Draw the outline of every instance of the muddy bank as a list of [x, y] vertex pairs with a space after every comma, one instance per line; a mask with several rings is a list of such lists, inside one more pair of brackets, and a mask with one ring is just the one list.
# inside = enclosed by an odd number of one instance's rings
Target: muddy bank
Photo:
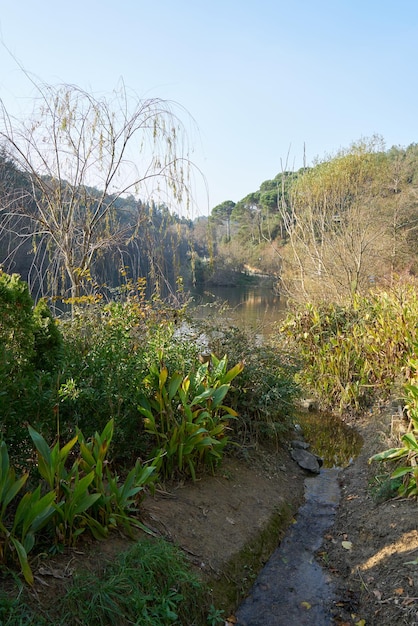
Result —
[[259, 450], [248, 455], [246, 459], [225, 458], [216, 476], [207, 476], [193, 484], [180, 484], [165, 492], [157, 492], [154, 498], [147, 498], [143, 506], [144, 520], [147, 525], [182, 548], [202, 576], [213, 587], [213, 604], [228, 615], [233, 612], [248, 592], [256, 577], [280, 542], [303, 501], [305, 472], [292, 460], [288, 449], [284, 448], [277, 453]]

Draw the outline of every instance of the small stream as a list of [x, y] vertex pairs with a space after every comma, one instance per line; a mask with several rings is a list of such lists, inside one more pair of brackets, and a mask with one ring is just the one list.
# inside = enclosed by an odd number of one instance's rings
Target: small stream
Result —
[[359, 453], [362, 443], [357, 433], [334, 416], [316, 413], [307, 413], [300, 416], [300, 422], [306, 441], [311, 444], [311, 451], [324, 458], [324, 465], [319, 475], [307, 477], [305, 481], [305, 502], [298, 512], [296, 521], [259, 575], [248, 596], [236, 612], [237, 626], [329, 626], [332, 622], [332, 610], [334, 590], [328, 574], [315, 559], [315, 554], [322, 544], [323, 535], [333, 523], [340, 496], [338, 477], [341, 468], [348, 465]]

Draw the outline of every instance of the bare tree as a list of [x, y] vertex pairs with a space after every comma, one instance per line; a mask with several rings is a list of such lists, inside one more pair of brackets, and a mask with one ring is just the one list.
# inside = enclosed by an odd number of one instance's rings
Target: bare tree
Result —
[[305, 172], [297, 180], [293, 188], [290, 213], [285, 214], [290, 246], [284, 278], [293, 278], [293, 293], [298, 292], [303, 299], [308, 299], [329, 297], [333, 299], [349, 297], [370, 287], [375, 277], [385, 271], [385, 258], [390, 247], [390, 232], [395, 204], [381, 193], [389, 176], [388, 164], [378, 137], [352, 145], [349, 150], [340, 152], [335, 158], [323, 161]]
[[[129, 96], [123, 85], [111, 98], [98, 98], [74, 85], [51, 86], [31, 80], [37, 90], [31, 119], [17, 119], [7, 112], [4, 102], [0, 101], [0, 142], [4, 157], [10, 160], [25, 177], [27, 184], [22, 186], [20, 198], [4, 196], [0, 198], [0, 237], [12, 232], [13, 250], [30, 241], [34, 256], [29, 279], [38, 280], [42, 294], [63, 295], [68, 288], [72, 299], [82, 295], [85, 284], [89, 281], [93, 261], [99, 253], [123, 243], [136, 235], [132, 223], [141, 219], [141, 215], [120, 216], [120, 200], [128, 194], [134, 194], [142, 200], [161, 198], [178, 206], [189, 203], [190, 164], [185, 127], [178, 114], [183, 110], [177, 104], [156, 98], [140, 100]], [[48, 267], [48, 281], [43, 280]]]

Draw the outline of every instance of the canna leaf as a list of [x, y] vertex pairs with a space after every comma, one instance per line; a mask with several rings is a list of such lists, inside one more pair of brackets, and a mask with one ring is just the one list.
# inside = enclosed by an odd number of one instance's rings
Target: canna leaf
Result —
[[160, 390], [163, 388], [167, 380], [168, 376], [168, 370], [166, 366], [165, 366], [161, 368], [159, 375], [159, 386]]
[[228, 371], [222, 379], [222, 383], [228, 383], [232, 380], [244, 370], [245, 365], [243, 361], [241, 361]]
[[418, 451], [418, 443], [415, 436], [412, 432], [404, 434], [401, 438], [401, 441], [406, 444], [406, 446], [409, 450], [413, 450]]
[[42, 435], [36, 431], [29, 425], [28, 427], [29, 433], [36, 448], [39, 454], [45, 459], [47, 463], [50, 463], [51, 457], [51, 451], [48, 445]]
[[409, 465], [409, 467], [400, 467], [395, 470], [394, 471], [391, 475], [392, 480], [393, 479], [402, 477], [406, 475], [407, 474], [412, 473], [412, 469]]
[[22, 572], [27, 583], [31, 585], [33, 584], [33, 574], [29, 565], [28, 561], [28, 557], [25, 549], [23, 545], [14, 537], [10, 535], [10, 540], [14, 547], [18, 556]]
[[183, 376], [179, 373], [174, 373], [172, 377], [171, 378], [168, 389], [168, 393], [169, 401], [173, 399], [177, 392], [183, 380]]
[[92, 494], [86, 493], [79, 501], [77, 505], [74, 509], [74, 515], [78, 515], [89, 509], [101, 497], [101, 493], [96, 493]]
[[380, 453], [376, 454], [369, 458], [369, 464], [373, 461], [378, 461], [393, 460], [401, 458], [407, 455], [407, 451], [406, 448], [392, 448], [387, 450]]
[[218, 407], [224, 399], [230, 388], [230, 386], [226, 384], [223, 384], [214, 391], [213, 398], [213, 407]]
[[59, 447], [57, 443], [56, 445], [58, 450], [58, 457], [60, 461], [65, 461], [67, 458], [69, 453], [74, 446], [75, 444], [78, 440], [78, 435], [74, 437], [66, 444], [59, 451]]

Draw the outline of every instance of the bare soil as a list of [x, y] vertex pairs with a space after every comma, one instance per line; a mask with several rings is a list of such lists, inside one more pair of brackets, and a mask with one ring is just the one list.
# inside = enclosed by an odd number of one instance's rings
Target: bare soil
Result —
[[335, 607], [335, 623], [341, 626], [354, 624], [371, 626], [418, 625], [418, 564], [411, 564], [418, 556], [418, 521], [416, 500], [400, 498], [384, 500], [378, 498], [386, 474], [392, 466], [385, 467], [379, 463], [367, 463], [370, 456], [385, 449], [399, 445], [399, 440], [391, 431], [392, 411], [386, 406], [354, 421], [354, 425], [362, 434], [364, 443], [361, 453], [354, 463], [341, 473], [341, 498], [334, 526], [326, 536], [318, 557], [332, 573], [339, 597]]
[[[279, 452], [254, 451], [242, 458], [226, 458], [215, 476], [206, 476], [195, 483], [179, 484], [159, 490], [142, 504], [143, 520], [150, 528], [182, 548], [194, 566], [213, 587], [215, 607], [223, 609], [233, 625], [233, 612], [248, 591], [257, 574], [280, 541], [302, 502], [306, 473], [295, 464], [284, 446]], [[333, 608], [334, 622], [339, 626], [387, 626], [397, 624], [418, 625], [418, 565], [407, 563], [418, 558], [417, 504], [412, 500], [399, 499], [377, 502], [375, 495], [384, 468], [379, 464], [367, 464], [371, 455], [393, 445], [390, 435], [391, 411], [386, 408], [355, 420], [354, 425], [364, 437], [364, 446], [358, 458], [341, 473], [341, 499], [334, 526], [329, 530], [317, 555], [319, 562], [330, 571], [337, 593], [337, 600]], [[85, 544], [73, 552], [39, 564], [33, 594], [45, 607], [58, 597], [57, 586], [66, 587], [76, 570], [99, 568], [117, 552], [129, 546], [127, 540], [116, 535], [114, 539], [100, 544]]]

